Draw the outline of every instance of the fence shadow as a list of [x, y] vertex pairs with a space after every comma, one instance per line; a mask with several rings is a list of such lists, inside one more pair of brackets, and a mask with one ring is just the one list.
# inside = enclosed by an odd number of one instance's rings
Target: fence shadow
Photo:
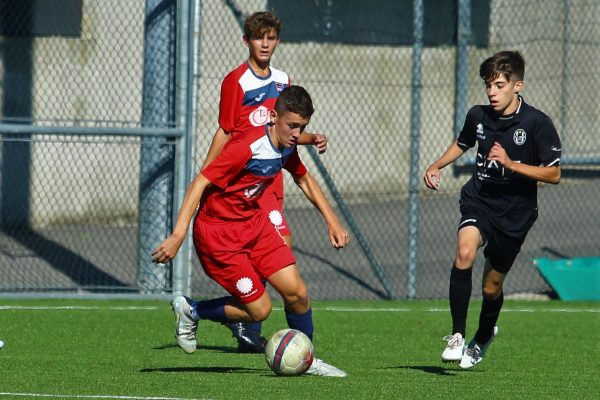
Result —
[[47, 262], [51, 267], [67, 276], [80, 286], [109, 286], [117, 288], [124, 288], [130, 286], [95, 266], [96, 265], [62, 245], [29, 228], [21, 228], [18, 233], [3, 227], [2, 232], [9, 237], [30, 250], [36, 254], [36, 256]]
[[358, 277], [350, 273], [345, 269], [339, 266], [332, 263], [328, 260], [320, 256], [306, 251], [295, 246], [293, 248], [294, 253], [298, 253], [317, 261], [329, 267], [341, 275], [342, 275], [355, 283], [359, 286], [369, 291], [374, 294], [379, 298], [384, 299], [388, 299], [388, 295], [387, 293], [372, 286], [362, 280]]

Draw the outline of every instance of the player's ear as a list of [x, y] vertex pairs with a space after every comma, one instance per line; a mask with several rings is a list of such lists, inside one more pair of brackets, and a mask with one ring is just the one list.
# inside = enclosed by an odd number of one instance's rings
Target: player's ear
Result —
[[514, 89], [514, 93], [517, 94], [524, 88], [524, 82], [521, 80], [515, 83]]
[[270, 124], [275, 124], [277, 119], [277, 112], [274, 110], [270, 110]]

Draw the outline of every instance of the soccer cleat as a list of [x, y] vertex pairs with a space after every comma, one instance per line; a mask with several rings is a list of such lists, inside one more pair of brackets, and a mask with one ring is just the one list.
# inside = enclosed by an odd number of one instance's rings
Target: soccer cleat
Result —
[[176, 296], [171, 303], [176, 319], [176, 334], [177, 342], [184, 352], [191, 354], [195, 352], [197, 347], [196, 332], [198, 325], [198, 321], [196, 321], [192, 318], [190, 308], [190, 299], [184, 296]]
[[462, 336], [462, 334], [457, 332], [453, 335], [448, 335], [443, 337], [443, 340], [447, 342], [447, 345], [443, 352], [441, 356], [443, 362], [457, 362], [461, 361], [463, 354], [465, 344], [465, 340]]
[[231, 322], [223, 324], [231, 330], [233, 337], [235, 337], [238, 342], [238, 353], [263, 353], [267, 342], [265, 338], [261, 336], [259, 332], [256, 332], [250, 329], [243, 322]]
[[320, 359], [314, 358], [312, 364], [306, 372], [306, 374], [318, 376], [331, 377], [346, 377], [347, 373], [331, 365], [326, 363]]
[[491, 337], [486, 343], [482, 345], [476, 342], [474, 339], [470, 342], [465, 351], [460, 362], [460, 367], [464, 369], [468, 369], [473, 367], [482, 361], [485, 354], [489, 346], [493, 341], [498, 332], [499, 327], [495, 326]]

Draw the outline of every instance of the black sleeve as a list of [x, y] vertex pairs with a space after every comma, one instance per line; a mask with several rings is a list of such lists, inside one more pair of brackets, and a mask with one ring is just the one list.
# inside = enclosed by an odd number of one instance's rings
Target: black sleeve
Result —
[[[461, 149], [465, 151], [475, 146], [476, 142], [476, 121], [475, 117], [477, 113], [477, 109], [478, 108], [474, 107], [470, 109], [465, 118], [465, 121], [462, 129], [457, 139], [457, 144]], [[479, 120], [481, 121], [481, 117]]]
[[561, 141], [552, 121], [548, 116], [543, 115], [539, 119], [535, 133], [535, 142], [539, 165], [548, 166], [559, 166], [562, 153]]

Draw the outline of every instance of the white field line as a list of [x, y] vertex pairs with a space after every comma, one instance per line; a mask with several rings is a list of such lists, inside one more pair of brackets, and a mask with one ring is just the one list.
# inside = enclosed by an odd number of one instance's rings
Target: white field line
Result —
[[80, 395], [58, 394], [32, 393], [22, 393], [4, 392], [0, 392], [0, 396], [26, 397], [33, 398], [49, 398], [72, 399], [115, 399], [138, 400], [210, 400], [205, 398], [203, 399], [173, 397], [161, 397], [151, 396], [147, 397], [143, 396], [131, 396], [109, 395]]
[[[87, 310], [91, 311], [96, 310], [135, 311], [153, 311], [162, 309], [167, 307], [151, 306], [55, 306], [34, 306], [12, 305], [0, 305], [0, 311], [5, 310], [45, 310], [49, 311], [54, 310]], [[327, 307], [314, 307], [313, 311], [350, 312], [389, 312], [393, 313], [398, 312], [416, 312], [420, 311], [427, 312], [449, 312], [449, 308], [439, 308], [415, 309], [403, 307], [395, 308], [377, 308], [371, 307], [365, 308], [325, 306]], [[557, 308], [544, 309], [526, 308], [503, 308], [501, 312], [520, 312], [524, 313], [541, 312], [566, 313], [600, 313], [600, 308], [562, 308]], [[273, 310], [279, 311], [284, 309], [281, 307], [273, 307]]]
[[162, 307], [154, 306], [149, 306], [145, 307], [139, 306], [122, 306], [124, 307], [116, 306], [30, 306], [12, 305], [8, 305], [4, 306], [0, 305], [0, 310], [102, 310], [129, 311], [131, 310], [136, 311], [140, 311], [149, 310], [151, 311], [160, 309]]
[[[401, 308], [362, 308], [340, 307], [314, 307], [313, 310], [316, 311], [349, 312], [417, 312], [421, 311], [428, 312], [449, 312], [449, 308], [433, 308], [418, 310], [419, 309]], [[501, 311], [502, 312], [539, 312], [576, 313], [600, 313], [600, 308], [576, 309], [563, 308], [541, 309], [514, 309], [508, 308]], [[283, 308], [275, 308], [274, 306], [273, 310], [283, 310]]]

